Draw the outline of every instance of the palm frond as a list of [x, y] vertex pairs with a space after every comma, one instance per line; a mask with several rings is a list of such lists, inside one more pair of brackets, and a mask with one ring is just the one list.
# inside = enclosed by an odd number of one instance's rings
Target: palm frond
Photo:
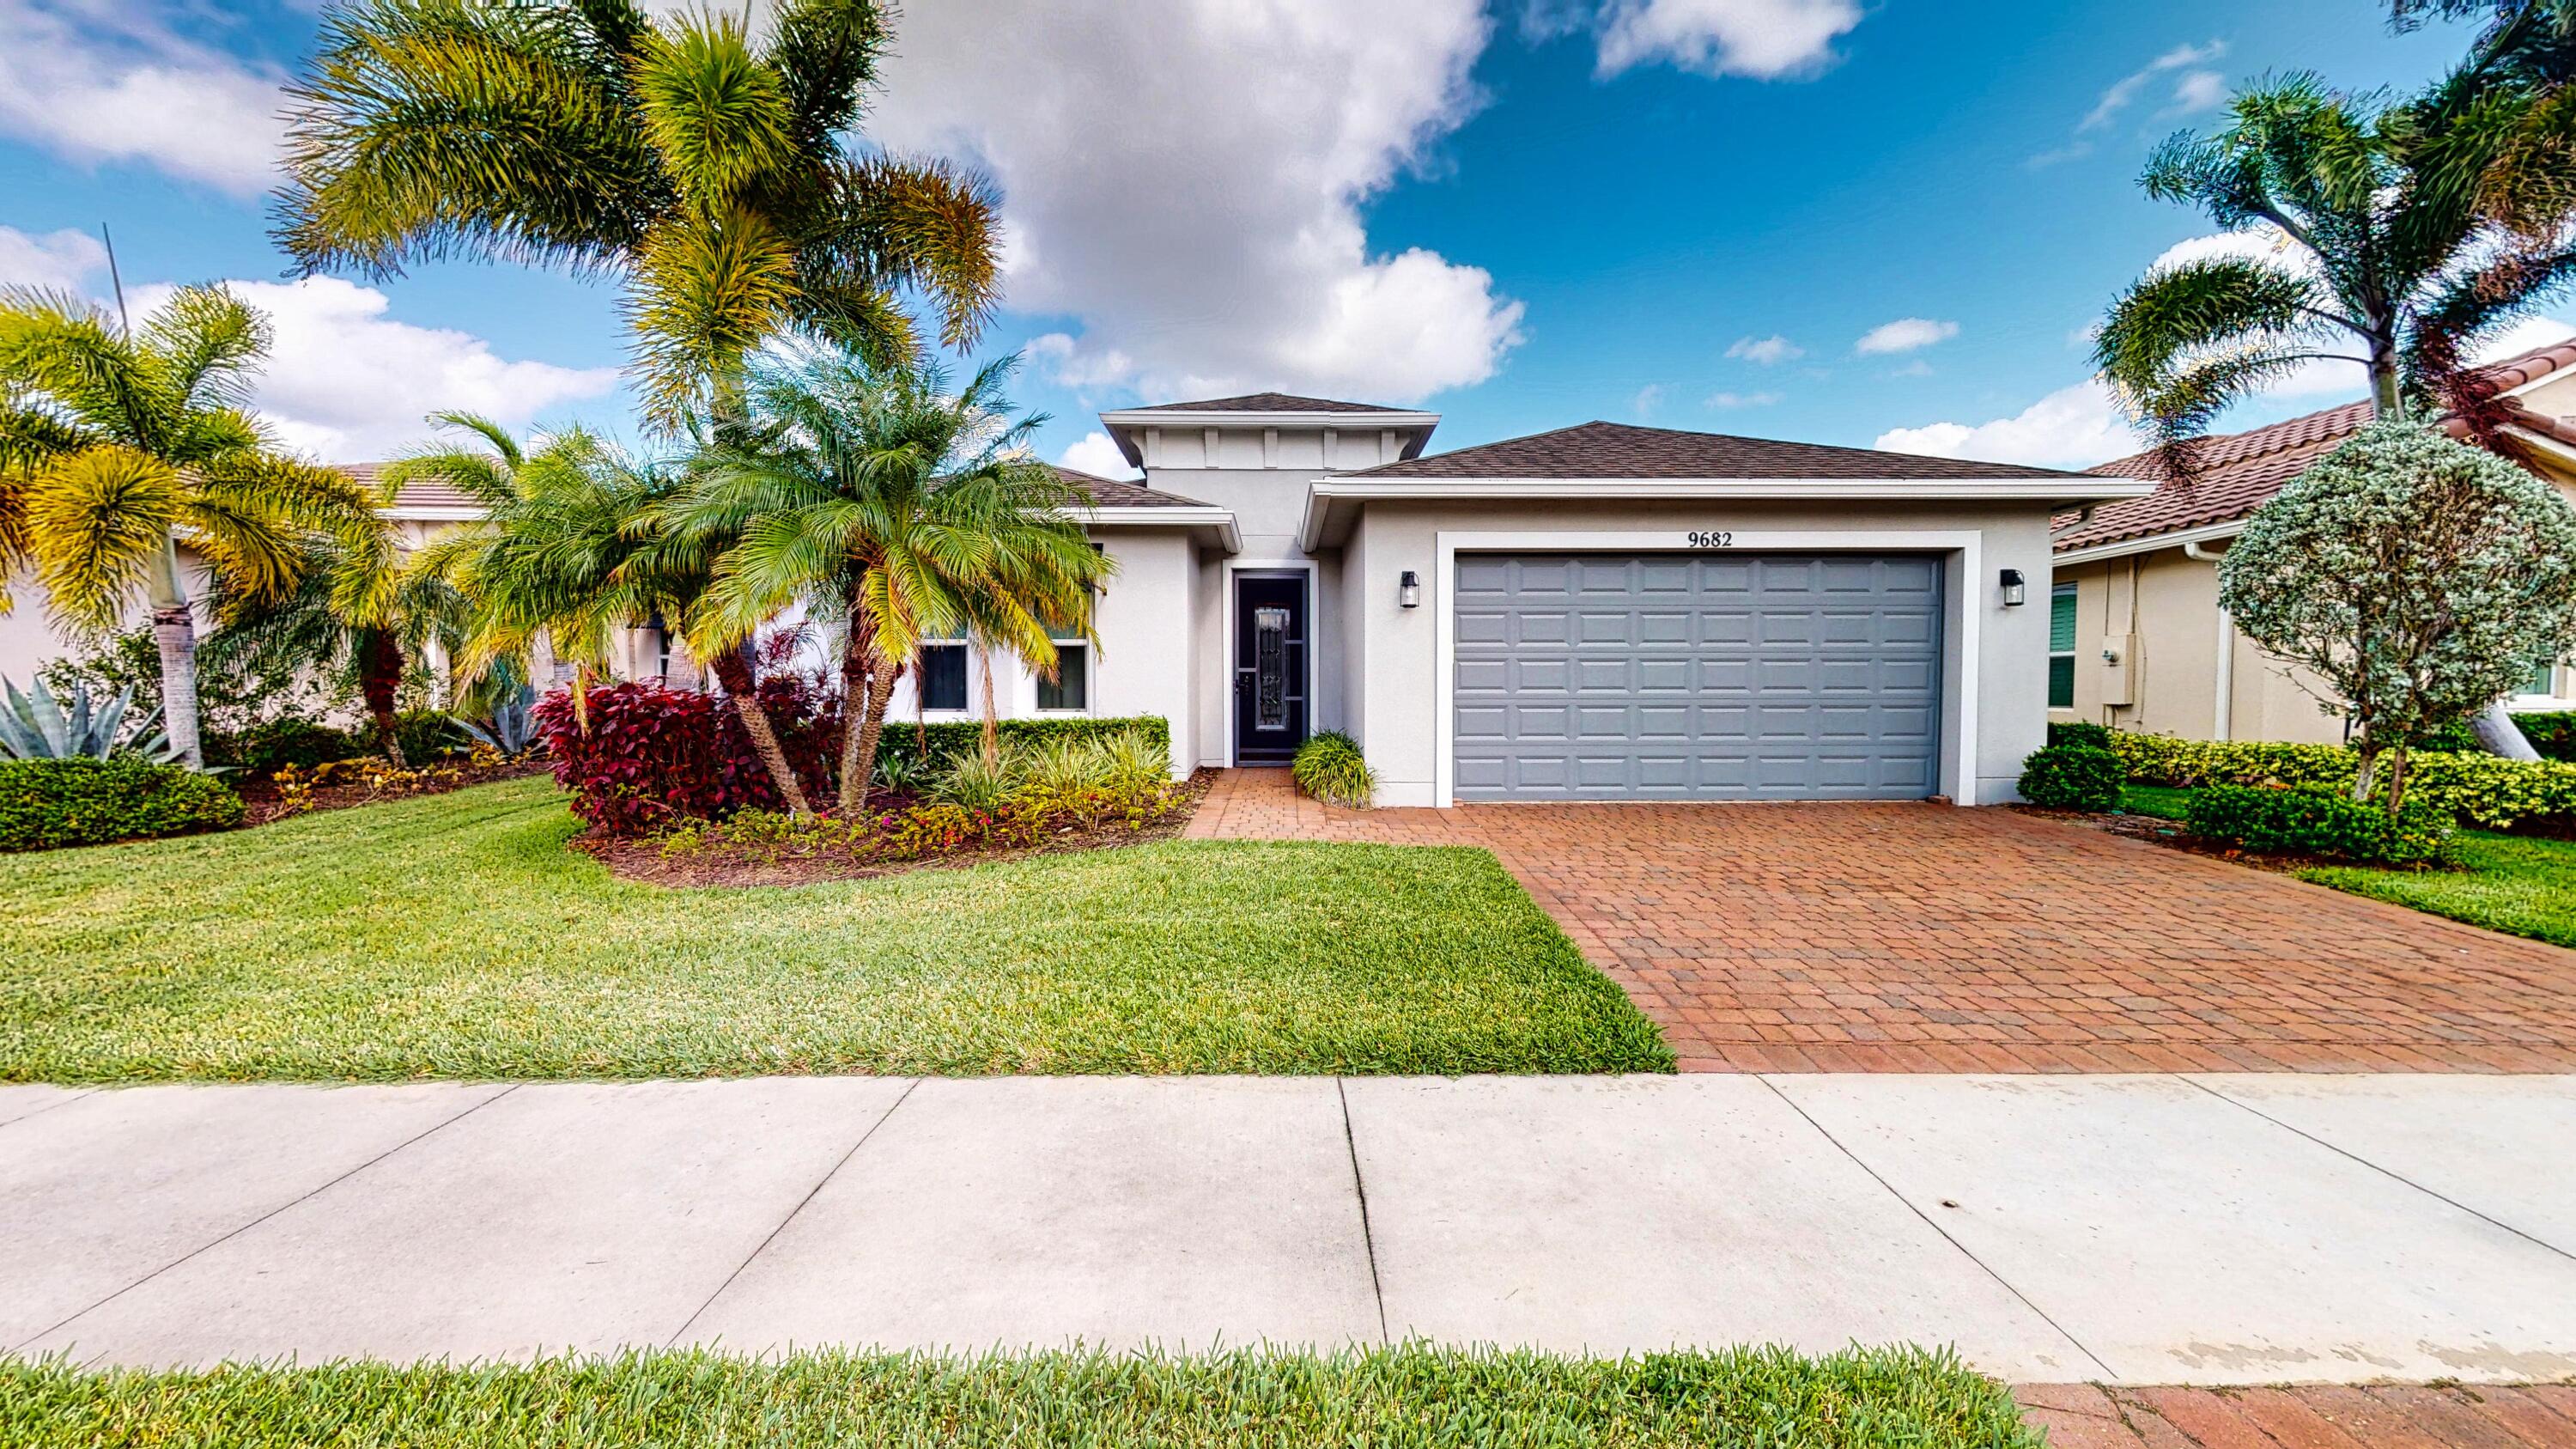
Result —
[[145, 321], [137, 340], [156, 357], [167, 374], [166, 385], [183, 410], [242, 408], [248, 401], [255, 372], [272, 345], [273, 331], [266, 318], [222, 285], [181, 287]]
[[32, 475], [27, 488], [26, 513], [31, 552], [56, 615], [75, 626], [103, 629], [118, 625], [133, 594], [171, 546], [172, 530], [181, 523], [189, 492], [176, 470], [164, 461], [130, 447], [110, 445], [54, 459]]
[[672, 34], [655, 34], [647, 41], [633, 70], [644, 134], [658, 154], [662, 168], [691, 209], [708, 218], [734, 208], [743, 190], [765, 173], [795, 165], [794, 117], [787, 93], [775, 71], [752, 54], [741, 18], [725, 12], [703, 12], [681, 18]]

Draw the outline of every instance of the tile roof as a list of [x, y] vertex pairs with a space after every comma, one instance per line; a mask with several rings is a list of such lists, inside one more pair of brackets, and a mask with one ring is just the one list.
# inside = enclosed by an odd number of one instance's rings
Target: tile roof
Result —
[[1619, 424], [1597, 420], [1560, 429], [1369, 468], [1342, 476], [1365, 478], [1591, 478], [1928, 479], [2069, 478], [2077, 475], [2049, 469]]
[[[2052, 544], [2060, 552], [2232, 521], [2249, 513], [2324, 454], [2362, 428], [2374, 415], [2370, 403], [2363, 401], [2336, 406], [2244, 432], [2206, 437], [2193, 443], [2196, 474], [2186, 483], [2166, 479], [2146, 497], [2102, 503], [2083, 514], [2061, 515]], [[2576, 364], [2576, 337], [2493, 364], [2485, 374], [2502, 391], [2521, 386]], [[2515, 425], [2576, 445], [2576, 427], [2512, 403]], [[2158, 479], [2153, 452], [2143, 452], [2085, 470], [2098, 475]], [[2445, 429], [2457, 437], [2466, 431], [2456, 419], [2445, 419]]]
[[1271, 392], [1264, 392], [1233, 397], [1153, 405], [1129, 410], [1141, 412], [1176, 411], [1403, 413], [1411, 410], [1362, 403], [1315, 398]]
[[1051, 465], [1061, 478], [1085, 494], [1095, 508], [1150, 507], [1209, 507], [1214, 506], [1162, 490], [1151, 488], [1139, 481], [1110, 480], [1059, 465]]

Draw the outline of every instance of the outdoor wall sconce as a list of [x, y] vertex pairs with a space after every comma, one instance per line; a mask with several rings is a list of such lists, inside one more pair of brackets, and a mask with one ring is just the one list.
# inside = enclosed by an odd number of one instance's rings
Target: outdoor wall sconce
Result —
[[1400, 574], [1398, 597], [1400, 607], [1407, 609], [1418, 607], [1421, 597], [1421, 591], [1418, 575], [1415, 571], [1407, 570]]
[[2026, 602], [2026, 588], [2023, 574], [2018, 569], [2001, 569], [2000, 580], [2002, 604], [2007, 607], [2018, 607]]

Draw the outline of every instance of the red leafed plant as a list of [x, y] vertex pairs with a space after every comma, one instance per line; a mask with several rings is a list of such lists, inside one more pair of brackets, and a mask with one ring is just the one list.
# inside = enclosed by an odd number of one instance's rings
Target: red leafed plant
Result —
[[[555, 690], [537, 704], [535, 714], [559, 784], [571, 794], [574, 813], [592, 826], [615, 835], [637, 834], [688, 819], [722, 819], [744, 809], [780, 810], [784, 807], [752, 747], [731, 700], [645, 681], [594, 688], [587, 695], [588, 731], [581, 730], [567, 690]], [[840, 702], [796, 675], [764, 679], [757, 691], [784, 752], [809, 796], [828, 796], [834, 789], [831, 766], [840, 742]]]

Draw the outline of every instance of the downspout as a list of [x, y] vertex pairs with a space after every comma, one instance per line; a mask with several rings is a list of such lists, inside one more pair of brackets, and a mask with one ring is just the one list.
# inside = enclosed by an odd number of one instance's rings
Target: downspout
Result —
[[[2235, 634], [2230, 613], [2222, 602], [2216, 610], [2217, 623], [2214, 715], [2214, 738], [2221, 743], [2232, 739], [2233, 667]], [[2199, 541], [2188, 541], [2181, 546], [2186, 559], [2216, 564], [2224, 554], [2210, 552]]]

